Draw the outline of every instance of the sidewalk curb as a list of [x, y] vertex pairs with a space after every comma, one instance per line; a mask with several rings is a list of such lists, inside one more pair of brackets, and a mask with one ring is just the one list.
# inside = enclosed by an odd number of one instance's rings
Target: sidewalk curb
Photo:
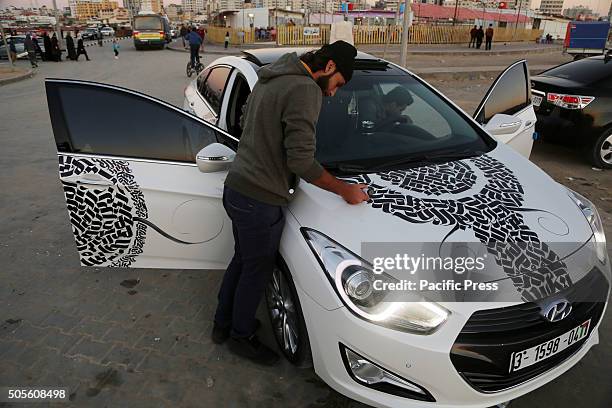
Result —
[[[102, 42], [103, 44], [107, 43], [111, 43], [113, 39], [122, 40], [132, 38], [129, 36], [127, 37], [112, 37], [103, 39]], [[84, 43], [84, 47], [96, 46], [100, 45], [98, 44], [98, 40], [88, 40], [88, 42], [86, 43]]]
[[[218, 51], [208, 51], [205, 47], [204, 51], [200, 50], [200, 55], [215, 55], [232, 56], [236, 56], [241, 55], [242, 51], [242, 50], [228, 52]], [[191, 52], [187, 49], [183, 49], [174, 47], [166, 46], [166, 48], [165, 49], [177, 52], [182, 52], [187, 53]]]
[[[540, 54], [553, 53], [562, 51], [562, 47], [557, 47], [551, 48], [514, 50], [504, 51], [461, 51], [448, 51], [444, 52], [436, 51], [421, 51], [408, 49], [407, 55], [445, 56], [492, 56], [513, 55], [536, 54]], [[380, 53], [378, 50], [370, 50], [365, 48], [360, 50], [371, 54]], [[400, 54], [399, 50], [387, 50], [386, 55]]]
[[33, 69], [29, 69], [24, 73], [12, 77], [1, 79], [0, 77], [0, 86], [16, 82], [27, 79], [33, 76], [34, 76], [35, 72]]

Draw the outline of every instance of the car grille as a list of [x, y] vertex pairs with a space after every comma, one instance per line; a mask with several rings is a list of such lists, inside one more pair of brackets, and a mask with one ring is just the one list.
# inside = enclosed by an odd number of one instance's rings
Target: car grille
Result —
[[[478, 311], [472, 315], [456, 339], [451, 351], [451, 361], [462, 377], [476, 390], [487, 393], [501, 391], [525, 382], [553, 368], [578, 351], [587, 340], [601, 318], [605, 305], [609, 285], [607, 280], [598, 269], [594, 269], [565, 292], [558, 295], [564, 297], [572, 303], [572, 311], [568, 317], [556, 323], [549, 322], [541, 314], [541, 307], [536, 303], [531, 302], [509, 307]], [[565, 333], [584, 322], [591, 319], [588, 336], [554, 356], [516, 372], [509, 373], [511, 353], [532, 347]], [[591, 300], [601, 299], [601, 301], [582, 301], [586, 299]]]

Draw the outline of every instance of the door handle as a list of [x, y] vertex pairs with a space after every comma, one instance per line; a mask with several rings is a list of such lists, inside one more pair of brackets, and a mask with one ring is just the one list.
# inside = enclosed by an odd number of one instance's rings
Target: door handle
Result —
[[65, 177], [60, 177], [60, 180], [67, 183], [81, 185], [85, 186], [108, 187], [114, 184], [110, 181], [105, 179], [97, 175], [91, 174], [86, 174], [82, 175], [73, 176]]
[[527, 128], [531, 127], [534, 123], [533, 121], [528, 121], [525, 123], [525, 127]]

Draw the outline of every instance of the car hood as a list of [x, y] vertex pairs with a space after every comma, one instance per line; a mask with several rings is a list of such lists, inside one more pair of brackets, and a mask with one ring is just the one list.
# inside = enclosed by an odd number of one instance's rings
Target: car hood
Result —
[[[396, 243], [459, 242], [481, 243], [486, 250], [486, 242], [536, 242], [542, 256], [560, 261], [582, 247], [592, 236], [591, 227], [565, 188], [532, 163], [505, 145], [500, 144], [492, 151], [479, 157], [422, 167], [349, 177], [350, 181], [368, 184], [371, 192], [371, 201], [353, 206], [346, 204], [340, 197], [302, 181], [289, 209], [300, 225], [323, 233], [353, 252], [363, 256], [362, 243]], [[489, 280], [508, 279], [517, 270], [512, 266], [500, 266], [498, 261], [492, 271], [488, 272]], [[566, 277], [569, 282], [578, 279], [586, 272], [575, 270], [573, 277]]]

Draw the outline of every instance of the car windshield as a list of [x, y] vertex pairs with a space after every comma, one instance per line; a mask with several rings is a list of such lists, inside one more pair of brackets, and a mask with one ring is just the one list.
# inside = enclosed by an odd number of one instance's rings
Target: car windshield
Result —
[[148, 17], [137, 17], [134, 22], [134, 26], [136, 30], [162, 30], [162, 22], [160, 17], [154, 16]]
[[612, 60], [608, 61], [601, 57], [594, 58], [587, 58], [569, 63], [556, 67], [544, 72], [541, 75], [562, 78], [577, 82], [585, 85], [589, 85], [612, 76]]
[[476, 155], [490, 150], [495, 143], [462, 116], [449, 104], [415, 78], [398, 70], [393, 74], [362, 70], [356, 71], [351, 81], [337, 91], [335, 97], [325, 97], [317, 125], [317, 159], [330, 169], [340, 169], [349, 167], [367, 169], [408, 165], [409, 162], [425, 161], [437, 157], [449, 157], [453, 154]]

